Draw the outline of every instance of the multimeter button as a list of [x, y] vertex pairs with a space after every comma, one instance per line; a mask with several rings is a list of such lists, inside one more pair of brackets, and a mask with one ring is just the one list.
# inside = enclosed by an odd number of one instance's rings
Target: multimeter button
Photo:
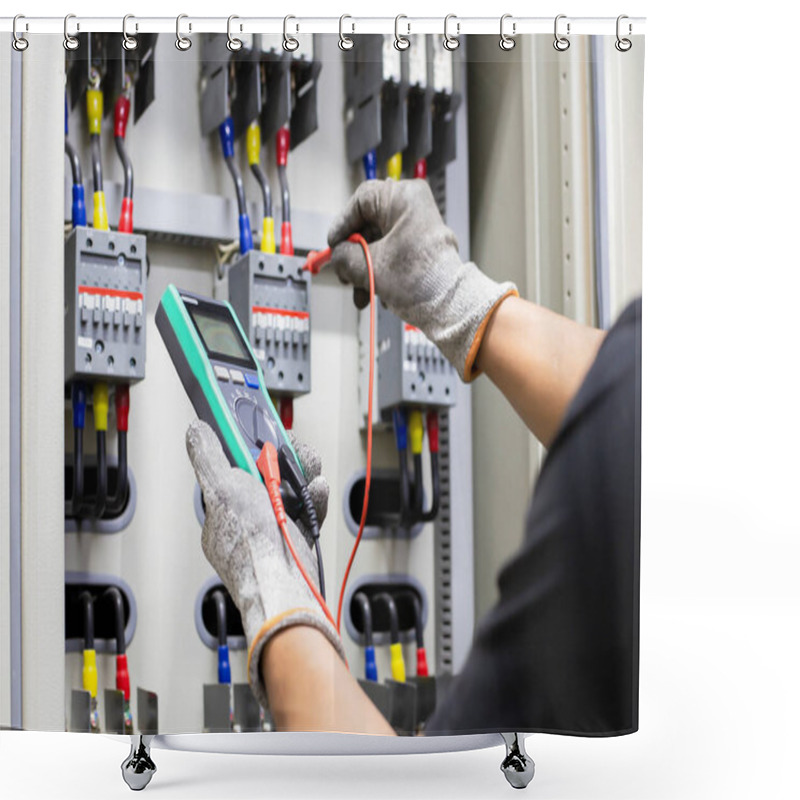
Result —
[[228, 370], [224, 367], [215, 364], [214, 368], [214, 372], [218, 380], [226, 381], [230, 380], [230, 374]]
[[244, 376], [242, 372], [238, 370], [230, 370], [230, 375], [231, 381], [235, 384], [244, 384], [245, 380], [244, 381]]
[[256, 375], [251, 373], [245, 373], [244, 378], [246, 385], [251, 388], [259, 388], [259, 383], [258, 379]]

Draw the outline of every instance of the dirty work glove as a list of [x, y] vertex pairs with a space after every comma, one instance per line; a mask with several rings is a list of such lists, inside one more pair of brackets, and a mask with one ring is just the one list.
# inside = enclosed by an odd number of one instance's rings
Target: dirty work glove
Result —
[[487, 276], [473, 263], [461, 263], [456, 235], [443, 222], [427, 182], [418, 180], [372, 180], [362, 183], [329, 230], [328, 242], [332, 249], [331, 264], [341, 280], [354, 285], [356, 304], [363, 308], [368, 301], [368, 276], [362, 246], [346, 241], [352, 233], [362, 233], [370, 244], [377, 295], [393, 313], [420, 329], [439, 348], [465, 381], [475, 378], [474, 362], [487, 324], [493, 312], [506, 297], [518, 294], [516, 287], [510, 282], [498, 284]]
[[[283, 540], [266, 488], [259, 479], [241, 469], [230, 466], [215, 432], [204, 422], [195, 419], [186, 432], [186, 447], [203, 494], [206, 512], [202, 535], [203, 552], [224, 583], [241, 615], [248, 644], [248, 680], [257, 700], [264, 708], [268, 705], [260, 667], [262, 648], [279, 631], [294, 625], [307, 625], [318, 629], [326, 636], [344, 660], [344, 653], [340, 637], [325, 616], [303, 578]], [[320, 459], [310, 447], [299, 447], [298, 456], [311, 485], [317, 483], [312, 495], [321, 521], [327, 509], [327, 482], [319, 475]], [[318, 569], [315, 552], [296, 525], [289, 519], [287, 525], [295, 549], [310, 577], [317, 582]]]

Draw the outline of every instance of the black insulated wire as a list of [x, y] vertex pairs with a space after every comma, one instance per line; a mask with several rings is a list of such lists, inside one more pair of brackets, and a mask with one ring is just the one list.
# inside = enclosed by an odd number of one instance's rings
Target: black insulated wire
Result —
[[125, 198], [133, 198], [133, 181], [134, 179], [132, 162], [127, 152], [124, 138], [116, 135], [115, 140], [116, 149], [124, 171], [124, 188], [123, 193]]
[[407, 460], [407, 454], [405, 450], [398, 450], [399, 462], [400, 498], [400, 502], [401, 506], [400, 511], [401, 520], [404, 522], [410, 519], [410, 485]]
[[82, 516], [84, 512], [84, 478], [83, 455], [83, 429], [75, 426], [73, 428], [73, 465], [72, 488], [72, 516], [78, 518]]
[[84, 650], [94, 650], [94, 617], [93, 598], [89, 591], [84, 591], [78, 596], [82, 606], [84, 627]]
[[432, 490], [431, 507], [421, 515], [420, 521], [427, 522], [433, 521], [438, 516], [441, 492], [440, 483], [439, 460], [439, 456], [438, 452], [430, 452], [430, 459]]
[[100, 138], [99, 134], [91, 134], [90, 139], [92, 168], [93, 182], [93, 192], [98, 192], [103, 191], [103, 182]]
[[96, 432], [97, 450], [97, 471], [96, 494], [93, 515], [96, 519], [102, 518], [105, 512], [107, 499], [107, 466], [106, 443], [106, 432], [101, 430]]
[[225, 596], [221, 590], [214, 590], [211, 595], [211, 599], [215, 604], [217, 623], [217, 638], [219, 647], [227, 646], [227, 612]]
[[127, 504], [129, 488], [128, 473], [127, 442], [127, 431], [117, 431], [117, 450], [118, 454], [117, 473], [115, 491], [113, 498], [107, 503], [105, 511], [106, 516], [114, 518], [119, 515], [123, 510]]
[[240, 217], [247, 214], [244, 185], [240, 171], [234, 161], [233, 156], [225, 159], [226, 164], [234, 182], [237, 199], [238, 209], [238, 213]]
[[419, 597], [415, 591], [409, 590], [405, 590], [398, 597], [407, 597], [410, 601], [412, 605], [414, 614], [414, 622], [416, 645], [418, 649], [424, 649], [424, 634], [422, 618], [422, 610]]
[[290, 199], [286, 165], [278, 165], [277, 170], [281, 188], [282, 212], [282, 223], [291, 223]]
[[364, 643], [365, 647], [373, 647], [374, 638], [373, 633], [372, 610], [370, 602], [367, 596], [364, 592], [356, 592], [353, 597], [353, 601], [359, 606], [361, 610], [364, 639]]
[[82, 170], [79, 156], [76, 150], [69, 140], [70, 139], [65, 138], [65, 153], [69, 159], [71, 168], [73, 184], [77, 186], [82, 185], [83, 181], [82, 176]]
[[251, 170], [254, 177], [261, 189], [264, 209], [263, 218], [270, 218], [273, 216], [272, 211], [272, 204], [271, 189], [265, 174], [258, 163], [251, 165]]
[[421, 518], [423, 511], [423, 484], [422, 461], [422, 454], [413, 454], [413, 472], [414, 476], [413, 503], [414, 518], [417, 519]]
[[113, 605], [115, 626], [116, 654], [120, 656], [125, 654], [125, 625], [124, 604], [122, 594], [119, 588], [115, 586], [109, 586], [103, 594], [103, 597], [109, 599]]
[[389, 614], [390, 628], [390, 640], [391, 644], [398, 644], [400, 640], [399, 624], [399, 620], [396, 603], [391, 595], [387, 592], [382, 592], [374, 595], [373, 602], [382, 602], [387, 608]]

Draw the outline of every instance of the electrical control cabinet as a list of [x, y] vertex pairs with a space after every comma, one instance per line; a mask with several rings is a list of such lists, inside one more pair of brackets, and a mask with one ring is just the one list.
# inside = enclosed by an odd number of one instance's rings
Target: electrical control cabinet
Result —
[[240, 258], [230, 269], [228, 275], [229, 301], [246, 330], [252, 347], [261, 364], [268, 392], [280, 396], [300, 396], [311, 390], [309, 282], [310, 274], [302, 268], [306, 259], [300, 257], [251, 251]]
[[[441, 352], [419, 329], [405, 322], [379, 303], [376, 309], [376, 392], [373, 424], [391, 421], [391, 411], [400, 406], [414, 406], [430, 408], [448, 408], [455, 404], [457, 374]], [[360, 350], [362, 361], [360, 393], [363, 417], [367, 415], [367, 380], [369, 349], [368, 311], [363, 311], [360, 327]]]
[[146, 238], [141, 235], [98, 230], [86, 227], [77, 227], [68, 235], [65, 245], [65, 381], [77, 379], [134, 382], [145, 378], [146, 243]]

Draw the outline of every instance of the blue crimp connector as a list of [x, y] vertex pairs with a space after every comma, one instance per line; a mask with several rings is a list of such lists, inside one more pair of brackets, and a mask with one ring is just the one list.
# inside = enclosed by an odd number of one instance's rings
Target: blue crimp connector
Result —
[[375, 652], [374, 646], [365, 646], [365, 677], [367, 681], [378, 682], [378, 676]]
[[227, 645], [222, 645], [218, 647], [218, 682], [221, 684], [231, 684], [231, 670], [229, 658], [229, 649]]
[[77, 185], [73, 184], [72, 189], [72, 221], [73, 227], [82, 226], [86, 226], [87, 222], [84, 187], [81, 183]]
[[224, 158], [230, 158], [234, 156], [234, 126], [232, 117], [228, 116], [222, 123], [219, 128], [220, 137]]
[[253, 249], [253, 241], [249, 216], [247, 214], [239, 215], [240, 247], [240, 253], [244, 254]]
[[377, 158], [376, 149], [368, 150], [363, 157], [363, 163], [366, 180], [372, 180], [377, 179]]
[[396, 441], [397, 451], [406, 451], [408, 446], [407, 433], [407, 424], [405, 411], [400, 408], [393, 410], [393, 418]]
[[83, 429], [85, 426], [85, 416], [87, 400], [86, 387], [82, 382], [77, 381], [72, 383], [73, 426], [77, 429]]

